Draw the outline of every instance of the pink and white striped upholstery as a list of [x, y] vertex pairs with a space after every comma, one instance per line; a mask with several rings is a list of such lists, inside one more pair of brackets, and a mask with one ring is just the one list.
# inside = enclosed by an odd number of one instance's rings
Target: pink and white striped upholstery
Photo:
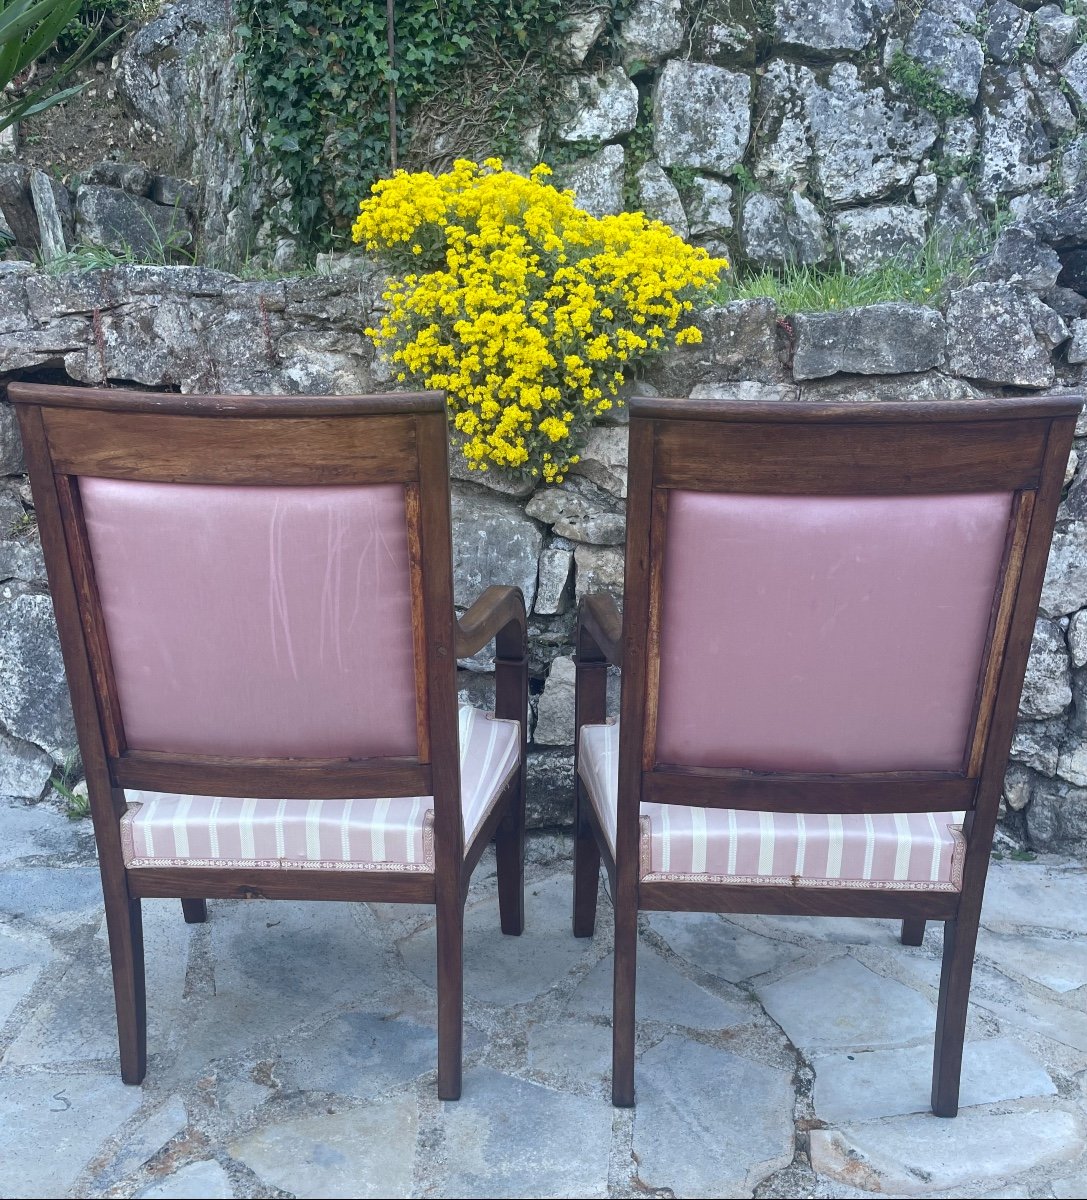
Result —
[[[647, 881], [680, 881], [820, 887], [859, 887], [896, 890], [960, 891], [965, 844], [961, 831], [963, 812], [856, 815], [807, 814], [716, 809], [643, 803], [640, 821], [640, 877]], [[579, 772], [614, 855], [617, 819], [619, 722], [605, 725], [584, 725], [581, 730]]]
[[[434, 870], [432, 797], [288, 800], [179, 795], [134, 790], [127, 793], [128, 812], [120, 819], [124, 860], [127, 867], [236, 867], [430, 872]], [[460, 706], [461, 796], [466, 850], [521, 762], [519, 722], [499, 719], [468, 706]]]

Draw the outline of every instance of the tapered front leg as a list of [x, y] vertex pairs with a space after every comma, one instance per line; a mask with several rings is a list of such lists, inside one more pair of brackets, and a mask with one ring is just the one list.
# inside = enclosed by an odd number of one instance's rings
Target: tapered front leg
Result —
[[137, 898], [110, 903], [107, 893], [106, 916], [114, 989], [122, 1081], [128, 1084], [140, 1084], [146, 1073], [146, 1010], [142, 915], [140, 902]]
[[439, 897], [436, 917], [437, 951], [438, 1045], [438, 1095], [440, 1100], [459, 1100], [462, 1087], [463, 999], [463, 902], [456, 896], [444, 901]]
[[971, 980], [977, 933], [977, 920], [945, 920], [942, 968], [936, 1027], [931, 1107], [934, 1114], [943, 1117], [955, 1117], [958, 1111], [961, 1068]]

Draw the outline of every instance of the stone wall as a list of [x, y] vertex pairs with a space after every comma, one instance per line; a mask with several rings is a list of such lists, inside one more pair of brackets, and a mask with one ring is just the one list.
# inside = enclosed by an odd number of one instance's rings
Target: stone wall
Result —
[[[186, 391], [321, 393], [363, 392], [387, 385], [387, 373], [361, 331], [377, 308], [383, 277], [365, 260], [346, 260], [338, 274], [255, 283], [199, 267], [125, 267], [56, 276], [16, 262], [0, 263], [0, 373], [3, 377], [136, 385]], [[1051, 209], [1043, 222], [1010, 228], [980, 271], [985, 280], [953, 291], [943, 309], [890, 303], [833, 314], [788, 316], [764, 300], [739, 302], [701, 314], [704, 344], [669, 354], [636, 387], [651, 393], [765, 399], [948, 399], [1004, 390], [1078, 385], [1087, 348], [1083, 301], [1052, 293], [1059, 262], [1052, 247], [1087, 230], [1087, 202], [1070, 201]], [[496, 475], [471, 477], [454, 456], [453, 498], [456, 600], [463, 607], [489, 583], [518, 583], [531, 609], [532, 690], [531, 814], [534, 825], [564, 824], [571, 812], [573, 696], [572, 635], [576, 601], [589, 590], [621, 592], [626, 478], [626, 429], [616, 424], [594, 429], [576, 472], [561, 487], [527, 491]], [[1069, 480], [1045, 586], [1006, 790], [1007, 827], [1037, 847], [1087, 849], [1087, 425], [1084, 420], [1069, 467]], [[0, 401], [0, 793], [36, 799], [75, 742], [13, 411]], [[460, 672], [463, 695], [486, 705], [494, 685], [485, 655]]]

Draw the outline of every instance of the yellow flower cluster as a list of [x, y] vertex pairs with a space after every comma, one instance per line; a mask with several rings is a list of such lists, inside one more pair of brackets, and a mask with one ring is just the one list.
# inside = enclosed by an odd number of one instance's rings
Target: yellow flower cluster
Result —
[[572, 194], [547, 184], [550, 167], [538, 165], [527, 178], [503, 169], [500, 159], [487, 159], [483, 166], [461, 159], [444, 175], [398, 173], [374, 186], [353, 227], [353, 240], [387, 256], [402, 275], [389, 281], [384, 296], [389, 307], [377, 328], [366, 331], [401, 369], [398, 376], [446, 392], [463, 453], [471, 469], [506, 468], [549, 482], [561, 482], [593, 419], [615, 406], [628, 367], [667, 346], [701, 341], [697, 326], [678, 327], [727, 263], [683, 242], [666, 226], [635, 212], [597, 219], [577, 207]]

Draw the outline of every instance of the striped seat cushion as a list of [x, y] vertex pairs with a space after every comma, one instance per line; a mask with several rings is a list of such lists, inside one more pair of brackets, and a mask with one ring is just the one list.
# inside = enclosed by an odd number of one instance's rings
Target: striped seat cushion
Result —
[[[120, 819], [124, 860], [129, 868], [163, 866], [289, 868], [433, 872], [433, 797], [285, 800], [183, 795], [129, 790], [127, 814]], [[461, 793], [466, 849], [520, 765], [520, 727], [517, 721], [500, 720], [466, 705], [460, 707]]]
[[[821, 887], [859, 887], [899, 890], [961, 891], [965, 843], [961, 830], [963, 812], [888, 814], [810, 814], [717, 809], [643, 803], [640, 821], [640, 878], [646, 881], [683, 881]], [[581, 730], [579, 772], [614, 855], [617, 815], [619, 723], [585, 726]]]

